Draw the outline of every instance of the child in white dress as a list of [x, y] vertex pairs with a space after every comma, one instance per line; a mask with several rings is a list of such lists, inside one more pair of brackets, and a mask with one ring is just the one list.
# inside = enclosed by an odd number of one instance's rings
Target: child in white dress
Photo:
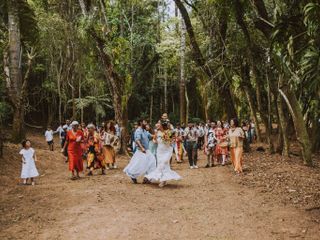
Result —
[[22, 166], [21, 177], [23, 180], [23, 184], [26, 185], [29, 177], [31, 180], [31, 184], [34, 185], [35, 185], [35, 183], [34, 178], [38, 176], [39, 176], [35, 163], [37, 160], [36, 156], [35, 151], [31, 146], [31, 142], [29, 140], [25, 140], [22, 142], [22, 146], [23, 148], [19, 153], [21, 156], [22, 154]]

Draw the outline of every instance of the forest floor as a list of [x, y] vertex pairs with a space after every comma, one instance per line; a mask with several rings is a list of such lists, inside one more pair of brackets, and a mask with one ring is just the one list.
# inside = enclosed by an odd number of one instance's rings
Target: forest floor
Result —
[[36, 186], [18, 186], [21, 163], [18, 154], [20, 146], [9, 144], [5, 144], [5, 158], [0, 159], [0, 239], [84, 239], [88, 240], [95, 239], [222, 239], [320, 239], [320, 179], [319, 156], [314, 168], [305, 167], [298, 157], [284, 159], [277, 155], [270, 155], [252, 150], [250, 154], [245, 154], [245, 174], [241, 176], [234, 175], [231, 166], [209, 168], [203, 168], [206, 162], [203, 154], [200, 155], [199, 170], [189, 170], [187, 161], [179, 165], [174, 162], [172, 166], [183, 178], [180, 182], [173, 182], [161, 189], [156, 185], [133, 185], [122, 171], [129, 160], [128, 156], [119, 158], [119, 169], [109, 170], [105, 176], [96, 174], [91, 177], [84, 176], [81, 180], [73, 181], [69, 179], [68, 167], [60, 153], [58, 148], [53, 152], [48, 151], [43, 137], [38, 134], [29, 135], [40, 161], [36, 164], [41, 175]]

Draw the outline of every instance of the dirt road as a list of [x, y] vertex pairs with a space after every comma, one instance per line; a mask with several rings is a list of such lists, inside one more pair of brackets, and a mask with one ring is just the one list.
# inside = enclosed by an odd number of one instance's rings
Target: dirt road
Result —
[[[108, 171], [105, 176], [97, 175], [90, 177], [85, 177], [77, 181], [71, 181], [65, 164], [58, 150], [51, 152], [44, 150], [46, 146], [40, 143], [40, 138], [33, 139], [40, 159], [38, 166], [41, 175], [36, 186], [17, 186], [16, 176], [19, 176], [20, 165], [6, 162], [3, 168], [16, 167], [11, 171], [1, 171], [1, 188], [0, 211], [1, 215], [0, 228], [0, 239], [105, 239], [251, 239], [319, 239], [320, 233], [319, 223], [314, 222], [306, 212], [289, 206], [284, 206], [271, 196], [267, 194], [261, 194], [238, 183], [240, 177], [233, 174], [230, 166], [207, 169], [189, 170], [186, 162], [179, 165], [174, 162], [173, 167], [184, 179], [173, 183], [161, 189], [154, 185], [133, 185], [121, 171], [129, 160], [123, 157], [119, 161], [119, 169]], [[205, 165], [204, 157], [201, 155], [200, 166]], [[6, 151], [15, 151], [17, 147], [13, 146]]]

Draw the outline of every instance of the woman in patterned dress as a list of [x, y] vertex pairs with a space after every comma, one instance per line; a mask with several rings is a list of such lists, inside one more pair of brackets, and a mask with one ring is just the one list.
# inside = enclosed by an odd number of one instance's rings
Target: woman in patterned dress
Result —
[[217, 141], [217, 144], [215, 148], [215, 154], [217, 158], [218, 162], [221, 157], [222, 162], [222, 165], [225, 165], [227, 154], [228, 156], [228, 144], [225, 130], [223, 129], [221, 121], [217, 121], [217, 126], [214, 131], [215, 137]]
[[105, 161], [104, 157], [101, 152], [100, 143], [100, 137], [98, 133], [96, 132], [95, 127], [92, 123], [87, 126], [88, 131], [87, 136], [87, 167], [89, 171], [88, 175], [93, 175], [93, 170], [101, 168], [102, 172], [101, 174], [104, 175], [105, 173]]
[[114, 125], [112, 121], [109, 121], [109, 122], [105, 124], [104, 130], [102, 138], [103, 142], [103, 150], [102, 148], [103, 153], [107, 167], [107, 169], [115, 169], [117, 168], [116, 163], [116, 159], [115, 146], [118, 142], [119, 139], [118, 138], [116, 135], [116, 131]]

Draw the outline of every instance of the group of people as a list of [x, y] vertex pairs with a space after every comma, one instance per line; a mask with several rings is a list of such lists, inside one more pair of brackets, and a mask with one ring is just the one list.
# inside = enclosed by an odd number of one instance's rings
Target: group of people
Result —
[[[229, 155], [235, 172], [239, 174], [243, 172], [242, 159], [244, 140], [253, 141], [255, 137], [254, 126], [253, 122], [239, 126], [237, 119], [233, 119], [229, 122], [213, 121], [209, 121], [205, 124], [196, 124], [190, 123], [186, 126], [178, 124], [174, 127], [165, 112], [157, 123], [153, 127], [144, 120], [135, 123], [131, 136], [130, 144], [133, 156], [124, 171], [131, 179], [134, 183], [138, 183], [137, 179], [140, 175], [144, 177], [143, 183], [158, 182], [160, 187], [165, 186], [169, 180], [180, 180], [182, 178], [174, 171], [170, 167], [174, 155], [177, 163], [182, 163], [185, 155], [187, 156], [190, 169], [198, 169], [198, 151], [204, 150], [207, 160], [206, 168], [213, 167], [215, 163], [225, 165]], [[55, 132], [48, 126], [45, 136], [49, 149], [53, 151], [54, 140], [53, 135], [58, 132], [60, 138], [61, 150], [69, 164], [69, 169], [71, 172], [73, 180], [80, 178], [79, 173], [83, 171], [84, 167], [83, 160], [86, 160], [87, 175], [93, 175], [93, 171], [97, 169], [101, 169], [101, 174], [105, 174], [106, 169], [117, 168], [116, 161], [116, 153], [120, 143], [121, 130], [118, 124], [109, 121], [98, 127], [91, 123], [86, 126], [85, 124], [67, 120], [65, 125], [60, 125]], [[31, 142], [28, 140], [23, 143], [23, 150], [19, 153], [23, 155], [23, 163], [30, 162], [36, 159], [34, 151], [31, 147]], [[20, 176], [24, 179], [37, 177], [38, 173], [34, 164], [29, 164], [30, 166], [23, 166], [23, 174]], [[31, 174], [26, 174], [27, 168], [30, 169]]]
[[[188, 123], [187, 127], [177, 124], [175, 128], [168, 118], [167, 114], [163, 114], [161, 118], [153, 128], [144, 120], [135, 123], [131, 136], [131, 148], [134, 154], [129, 164], [123, 171], [132, 179], [133, 183], [137, 183], [138, 176], [144, 176], [143, 183], [158, 181], [161, 188], [170, 180], [179, 180], [181, 177], [175, 172], [171, 170], [170, 165], [173, 153], [178, 164], [183, 162], [183, 156], [187, 155], [190, 169], [198, 169], [198, 151], [203, 150], [207, 157], [207, 161], [206, 168], [213, 167], [215, 162], [225, 165], [229, 155], [235, 171], [238, 175], [243, 172], [243, 148], [244, 140], [248, 138], [248, 129], [240, 126], [237, 119], [233, 119], [229, 122], [213, 121], [209, 121], [205, 124], [198, 124]], [[255, 133], [251, 130], [250, 134]]]
[[83, 172], [83, 159], [86, 159], [86, 167], [88, 170], [87, 176], [93, 175], [93, 171], [97, 169], [101, 169], [101, 174], [105, 174], [105, 169], [113, 169], [117, 168], [116, 161], [116, 149], [119, 143], [119, 138], [117, 134], [115, 125], [113, 121], [110, 121], [103, 124], [102, 127], [98, 128], [93, 124], [91, 123], [86, 126], [85, 124], [80, 124], [76, 121], [71, 122], [68, 126], [69, 121], [62, 127], [64, 130], [60, 136], [62, 149], [61, 151], [66, 157], [69, 164], [69, 170], [71, 171], [73, 180], [80, 178], [79, 172]]

